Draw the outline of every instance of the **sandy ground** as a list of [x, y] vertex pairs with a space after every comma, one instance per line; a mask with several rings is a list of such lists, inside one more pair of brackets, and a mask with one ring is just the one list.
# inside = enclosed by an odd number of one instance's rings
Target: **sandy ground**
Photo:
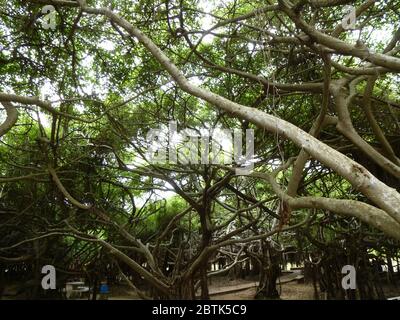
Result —
[[[248, 285], [254, 285], [254, 287], [249, 289], [226, 293], [222, 294], [212, 295], [210, 300], [251, 300], [254, 298], [256, 291], [256, 280], [243, 280], [241, 279], [231, 280], [224, 278], [217, 278], [212, 280], [209, 288], [210, 292], [223, 288], [228, 290], [232, 290]], [[281, 300], [310, 300], [314, 299], [314, 293], [312, 285], [297, 283], [297, 280], [292, 282], [285, 283], [280, 286], [278, 284], [278, 290], [281, 294]], [[128, 290], [123, 287], [118, 288], [113, 288], [112, 293], [108, 300], [128, 300], [139, 299], [137, 295], [132, 291]]]
[[[277, 287], [280, 294], [280, 300], [314, 300], [314, 290], [312, 284], [298, 283], [296, 280], [291, 282], [285, 283]], [[211, 300], [253, 300], [256, 292], [256, 286], [248, 289], [232, 292], [214, 295], [210, 296]], [[241, 279], [230, 281], [224, 278], [219, 279], [214, 279], [210, 285], [210, 292], [217, 289], [221, 289], [223, 287], [230, 290], [246, 285], [254, 285], [256, 281], [254, 280], [241, 280]], [[134, 292], [125, 292], [124, 295], [121, 290], [120, 294], [113, 294], [110, 298], [110, 300], [126, 300], [139, 299]], [[388, 298], [389, 297], [400, 296], [400, 288], [396, 288], [392, 286], [384, 286], [384, 290]]]
[[[209, 290], [211, 294], [210, 298], [213, 300], [253, 300], [255, 295], [257, 279], [239, 279], [231, 280], [225, 277], [220, 278], [213, 278], [210, 283]], [[308, 284], [300, 283], [296, 280], [284, 283], [277, 285], [281, 300], [314, 300], [314, 290], [312, 284]], [[111, 292], [107, 300], [136, 300], [140, 299], [134, 291], [127, 286], [119, 285], [121, 286], [111, 286], [110, 288]], [[400, 296], [400, 286], [396, 288], [392, 285], [384, 285], [384, 290], [387, 297], [393, 297]], [[23, 298], [24, 297], [7, 296], [9, 297], [3, 297], [4, 300]], [[86, 300], [89, 298], [85, 295], [78, 300]], [[283, 276], [280, 280], [288, 279], [288, 277]], [[212, 293], [223, 291], [223, 293], [213, 294]]]
[[[299, 284], [295, 281], [287, 283], [283, 284], [279, 287], [278, 285], [278, 290], [281, 294], [280, 296], [282, 300], [314, 300], [314, 291], [312, 285], [303, 284]], [[256, 292], [256, 288], [251, 288], [246, 290], [224, 294], [215, 295], [210, 298], [213, 300], [252, 300], [254, 297]]]

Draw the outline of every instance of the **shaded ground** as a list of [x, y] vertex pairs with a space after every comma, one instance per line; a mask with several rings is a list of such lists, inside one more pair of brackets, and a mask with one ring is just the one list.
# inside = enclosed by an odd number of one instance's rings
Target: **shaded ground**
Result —
[[[257, 281], [253, 280], [246, 280], [238, 279], [230, 281], [228, 278], [217, 278], [212, 280], [210, 286], [211, 300], [253, 300], [256, 292], [256, 287]], [[314, 300], [314, 290], [312, 284], [299, 283], [295, 280], [290, 282], [285, 282], [285, 277], [282, 277], [280, 286], [278, 283], [278, 291], [282, 300]], [[400, 287], [397, 288], [392, 285], [386, 285], [382, 287], [387, 297], [391, 297], [400, 296]], [[138, 299], [137, 295], [130, 291], [130, 294], [112, 295], [111, 300], [115, 300]], [[220, 293], [216, 293], [224, 290], [229, 292]], [[323, 299], [323, 294], [320, 294], [320, 299]], [[248, 289], [241, 290], [239, 289], [246, 288]]]
[[[225, 290], [235, 290], [247, 286], [251, 286], [253, 287], [243, 290], [219, 294], [214, 294], [210, 296], [211, 300], [253, 300], [256, 292], [256, 281], [242, 280], [241, 279], [230, 281], [227, 279], [223, 278], [212, 281], [209, 292]], [[310, 300], [314, 299], [314, 293], [312, 285], [296, 283], [298, 281], [293, 281], [278, 286], [278, 290], [281, 294], [281, 300]], [[110, 300], [126, 300], [139, 299], [137, 295], [134, 292], [122, 287], [114, 290], [111, 295]]]
[[[212, 278], [209, 285], [210, 297], [213, 300], [253, 300], [255, 295], [257, 284], [257, 278], [237, 279], [231, 280], [227, 277], [220, 277], [216, 278]], [[282, 300], [314, 300], [314, 290], [312, 284], [299, 283], [298, 279], [300, 275], [299, 272], [284, 274], [278, 283], [278, 291]], [[124, 285], [117, 286], [110, 286], [110, 294], [108, 298], [110, 300], [133, 300], [140, 299], [136, 293], [129, 287]], [[400, 296], [400, 286], [396, 287], [391, 284], [383, 285], [383, 289], [387, 297], [393, 297]], [[4, 295], [2, 299], [24, 299], [24, 296], [11, 295], [6, 297]], [[83, 300], [88, 299], [88, 295], [84, 295], [80, 298]], [[322, 294], [319, 299], [323, 299]], [[11, 288], [5, 291], [10, 291]]]
[[[256, 292], [257, 283], [257, 277], [252, 279], [237, 279], [231, 280], [225, 277], [220, 277], [211, 279], [209, 287], [210, 295], [211, 300], [253, 300]], [[281, 299], [286, 300], [309, 300], [314, 298], [314, 293], [312, 285], [304, 284], [299, 284], [295, 279], [300, 276], [300, 272], [295, 272], [291, 273], [285, 274], [280, 278], [280, 286], [278, 283], [278, 289], [281, 294]], [[115, 288], [112, 292], [110, 300], [122, 300], [139, 299], [137, 295], [132, 291], [122, 287], [120, 288]]]
[[[290, 282], [281, 285], [281, 300], [313, 300], [314, 298], [313, 292], [314, 293], [312, 285], [303, 284], [299, 284], [296, 282]], [[216, 295], [211, 297], [212, 300], [253, 300], [256, 292], [256, 287], [245, 290], [226, 294], [222, 294]]]

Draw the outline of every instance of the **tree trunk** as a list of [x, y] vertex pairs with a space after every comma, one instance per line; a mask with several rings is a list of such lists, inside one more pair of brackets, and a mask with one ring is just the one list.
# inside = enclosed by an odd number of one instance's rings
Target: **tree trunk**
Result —
[[192, 276], [188, 278], [183, 278], [176, 282], [172, 289], [171, 299], [184, 300], [194, 300], [196, 297], [195, 298], [194, 280]]
[[280, 275], [279, 252], [273, 249], [267, 241], [263, 241], [262, 248], [262, 254], [260, 258], [261, 263], [260, 268], [260, 279], [259, 284], [255, 298], [258, 299], [279, 299], [279, 294], [276, 285], [277, 280]]
[[200, 270], [200, 275], [201, 293], [201, 299], [203, 300], [207, 300], [211, 299], [209, 297], [208, 283], [207, 270], [207, 260], [202, 266]]

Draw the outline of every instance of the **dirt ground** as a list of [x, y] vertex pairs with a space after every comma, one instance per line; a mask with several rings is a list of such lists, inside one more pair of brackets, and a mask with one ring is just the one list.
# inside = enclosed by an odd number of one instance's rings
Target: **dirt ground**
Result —
[[[312, 285], [303, 284], [299, 284], [295, 281], [287, 283], [278, 286], [278, 291], [282, 300], [314, 300], [314, 291]], [[255, 287], [246, 290], [211, 296], [211, 300], [253, 300], [256, 292], [256, 288]]]
[[[217, 279], [213, 279], [209, 287], [210, 293], [217, 291], [228, 290], [230, 291], [247, 285], [249, 286], [253, 285], [253, 287], [243, 290], [218, 294], [211, 294], [211, 300], [253, 300], [256, 292], [256, 280], [243, 280], [241, 279], [231, 280], [224, 278]], [[280, 300], [314, 300], [314, 290], [312, 284], [298, 283], [296, 280], [278, 285], [278, 292], [280, 292]], [[109, 299], [112, 300], [126, 300], [139, 299], [135, 292], [122, 288], [115, 288], [112, 290], [112, 294]], [[400, 296], [400, 288], [397, 288], [391, 285], [385, 285], [383, 288], [387, 297]], [[320, 298], [323, 299], [322, 295]]]
[[[225, 277], [213, 278], [210, 282], [209, 288], [211, 300], [253, 300], [255, 295], [257, 279], [239, 279], [231, 280]], [[314, 290], [312, 284], [299, 283], [296, 279], [294, 281], [283, 283], [277, 286], [281, 300], [314, 300]], [[140, 299], [136, 293], [127, 286], [123, 285], [116, 286], [110, 286], [110, 293], [107, 300], [138, 300]], [[393, 297], [400, 296], [400, 286], [396, 287], [392, 285], [384, 285], [383, 287], [386, 297]], [[3, 300], [16, 299], [23, 299], [23, 296], [3, 296]], [[84, 295], [78, 300], [87, 300], [88, 296]], [[322, 295], [320, 298], [323, 299]]]
[[[240, 291], [211, 295], [211, 300], [253, 300], [256, 290], [255, 283], [256, 285], [256, 280], [243, 280], [241, 279], [231, 280], [224, 278], [218, 278], [212, 280], [209, 288], [210, 292], [222, 290], [232, 290], [248, 285], [253, 285], [253, 287]], [[282, 300], [310, 300], [314, 299], [314, 293], [312, 285], [304, 284], [300, 284], [295, 281], [291, 282], [285, 283], [280, 286], [278, 284], [278, 291], [280, 292]], [[115, 287], [111, 289], [111, 294], [108, 300], [127, 300], [140, 299], [134, 292], [127, 288], [122, 286], [120, 287]]]

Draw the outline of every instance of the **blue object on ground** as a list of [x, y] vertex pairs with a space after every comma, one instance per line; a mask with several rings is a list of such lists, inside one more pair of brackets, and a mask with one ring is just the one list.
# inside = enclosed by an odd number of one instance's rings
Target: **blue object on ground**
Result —
[[109, 292], [109, 288], [107, 284], [102, 284], [100, 287], [100, 294], [108, 294]]

